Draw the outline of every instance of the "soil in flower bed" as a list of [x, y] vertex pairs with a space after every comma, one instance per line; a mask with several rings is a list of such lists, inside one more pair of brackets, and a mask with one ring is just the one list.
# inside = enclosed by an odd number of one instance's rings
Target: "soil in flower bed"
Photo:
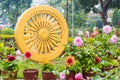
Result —
[[87, 71], [83, 71], [83, 73], [82, 73], [84, 78], [87, 79], [87, 77], [91, 77], [96, 75], [96, 73], [92, 71], [86, 72]]
[[117, 66], [106, 66], [108, 67], [103, 67], [102, 70], [102, 72], [111, 70]]

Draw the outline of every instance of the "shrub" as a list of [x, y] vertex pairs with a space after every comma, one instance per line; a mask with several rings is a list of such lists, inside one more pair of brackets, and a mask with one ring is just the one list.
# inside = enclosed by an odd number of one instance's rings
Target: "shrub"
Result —
[[14, 34], [14, 30], [10, 28], [6, 28], [2, 30], [1, 33], [1, 34], [6, 35], [13, 35]]

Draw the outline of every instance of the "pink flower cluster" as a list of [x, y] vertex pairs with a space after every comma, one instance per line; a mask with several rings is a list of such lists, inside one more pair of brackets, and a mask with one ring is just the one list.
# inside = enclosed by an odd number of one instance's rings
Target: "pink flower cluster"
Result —
[[[80, 73], [79, 73], [75, 75], [75, 80], [82, 80], [83, 78], [82, 74]], [[66, 77], [65, 73], [60, 73], [59, 77], [60, 77], [61, 80], [64, 80]], [[73, 80], [71, 77], [69, 80]]]
[[83, 39], [82, 41], [81, 37], [75, 37], [74, 40], [74, 45], [77, 46], [82, 47], [83, 45]]
[[110, 39], [110, 43], [115, 44], [117, 43], [118, 39], [116, 35], [114, 34]]
[[16, 52], [16, 56], [21, 56], [23, 54], [19, 51], [21, 50], [17, 50]]
[[64, 80], [66, 77], [65, 73], [60, 73], [60, 74], [59, 76], [61, 80]]
[[80, 73], [79, 73], [75, 75], [75, 80], [82, 80], [83, 78], [82, 74]]
[[112, 27], [108, 25], [105, 25], [103, 28], [103, 32], [107, 34], [108, 34], [112, 31]]

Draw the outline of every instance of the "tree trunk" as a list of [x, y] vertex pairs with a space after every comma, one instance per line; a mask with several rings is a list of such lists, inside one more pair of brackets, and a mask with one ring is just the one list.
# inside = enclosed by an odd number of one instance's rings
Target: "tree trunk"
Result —
[[103, 25], [106, 25], [107, 23], [107, 12], [109, 11], [102, 11], [100, 14], [103, 21]]
[[111, 3], [112, 3], [112, 0], [102, 1], [104, 0], [99, 0], [101, 6], [101, 10], [100, 13], [101, 17], [103, 20], [103, 24], [106, 25], [107, 23], [107, 13]]

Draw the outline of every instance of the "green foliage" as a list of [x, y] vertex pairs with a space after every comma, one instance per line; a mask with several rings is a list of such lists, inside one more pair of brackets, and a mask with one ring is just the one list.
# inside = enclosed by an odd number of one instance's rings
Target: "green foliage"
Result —
[[50, 63], [46, 63], [42, 65], [42, 71], [51, 72], [54, 70], [54, 65]]
[[119, 80], [120, 78], [120, 74], [119, 76], [120, 72], [119, 68], [115, 68], [109, 71], [106, 71], [102, 73], [99, 73], [99, 75], [97, 75], [94, 77], [92, 77], [92, 80]]
[[50, 0], [47, 2], [51, 5], [50, 6], [56, 7], [61, 5], [62, 0]]
[[[96, 37], [92, 38], [91, 37], [85, 38], [84, 35], [81, 35], [82, 41], [83, 39], [84, 45], [82, 47], [76, 46], [74, 44], [74, 40], [73, 38], [69, 38], [68, 44], [65, 47], [65, 56], [74, 56], [76, 60], [79, 60], [82, 70], [89, 71], [93, 68], [94, 68], [93, 70], [97, 71], [94, 69], [98, 68], [101, 69], [102, 67], [111, 66], [111, 65], [114, 66], [118, 66], [119, 64], [117, 60], [112, 60], [118, 57], [119, 55], [120, 57], [120, 53], [119, 48], [120, 50], [119, 44], [120, 46], [119, 39], [116, 44], [111, 44], [110, 42], [110, 38], [114, 35], [115, 31], [115, 29], [112, 30], [114, 31], [108, 34], [106, 34], [102, 32], [98, 35]], [[100, 58], [100, 62], [98, 63], [96, 63], [96, 57], [99, 57]], [[110, 54], [107, 53], [110, 52]], [[76, 69], [75, 67], [74, 69]]]
[[[98, 4], [100, 0], [86, 0], [88, 1], [84, 0], [78, 0], [79, 2], [79, 3], [84, 10], [85, 8], [85, 12], [90, 12], [91, 8], [95, 8], [93, 7]], [[120, 8], [120, 5], [119, 0], [112, 0], [112, 4], [110, 4], [110, 8]], [[101, 0], [107, 2], [109, 0]]]
[[[79, 6], [78, 0], [74, 0], [74, 16], [73, 14], [74, 18], [74, 27], [76, 27], [76, 28], [85, 26], [85, 24], [87, 20], [87, 14], [83, 11], [85, 10], [81, 9], [80, 4]], [[52, 6], [57, 9], [62, 13], [61, 9], [65, 10], [64, 11], [63, 15], [66, 16], [66, 7], [67, 9], [66, 5], [66, 1], [64, 0], [50, 0], [49, 4], [51, 5], [49, 6]], [[68, 17], [68, 23], [69, 27], [72, 27], [72, 21], [71, 23], [72, 19], [72, 8], [71, 10], [72, 6], [72, 1], [70, 0], [68, 0], [68, 15], [69, 19]]]
[[79, 61], [75, 61], [74, 65], [73, 65], [67, 69], [70, 71], [75, 71], [77, 73], [82, 72], [82, 70], [81, 63]]
[[2, 54], [7, 55], [15, 55], [15, 48], [13, 47], [6, 47], [5, 50], [6, 51]]
[[11, 41], [6, 42], [6, 46], [7, 45], [10, 47], [15, 47], [15, 41], [13, 40], [9, 40]]
[[3, 16], [4, 14], [8, 15], [9, 20], [14, 24], [16, 23], [18, 18], [24, 10], [25, 10], [30, 7], [30, 5], [32, 1], [33, 0], [1, 0], [0, 3], [1, 3], [0, 8], [0, 9], [2, 12], [2, 14], [0, 16]]
[[112, 24], [116, 27], [118, 27], [118, 21], [120, 21], [120, 9], [115, 9], [112, 17]]
[[[108, 15], [107, 17], [107, 13], [110, 8], [115, 9], [116, 8], [120, 8], [120, 4], [118, 0], [88, 0], [90, 1], [83, 0], [85, 1], [81, 0], [77, 0], [80, 2], [78, 2], [81, 6], [84, 10], [85, 9], [86, 14], [87, 13], [90, 12], [91, 8], [93, 8], [93, 11], [100, 14], [103, 21], [103, 24], [106, 25], [107, 24], [107, 20], [106, 22]], [[94, 6], [97, 5], [100, 4], [100, 6], [101, 7], [97, 8]]]
[[0, 52], [4, 52], [4, 43], [2, 42], [0, 42]]
[[0, 39], [5, 39], [14, 38], [14, 35], [0, 35]]
[[2, 30], [1, 33], [3, 35], [13, 35], [14, 34], [14, 30], [10, 28], [6, 28]]
[[0, 46], [0, 58], [3, 59], [7, 58], [8, 55], [15, 55], [15, 48], [14, 47], [10, 47]]
[[2, 69], [6, 71], [7, 69], [7, 71], [10, 70], [16, 70], [14, 71], [18, 70], [18, 62], [16, 61], [11, 61], [3, 60], [2, 62], [1, 60], [2, 68]]
[[99, 0], [88, 0], [90, 1], [83, 0], [85, 1], [81, 0], [78, 0], [79, 3], [83, 9], [85, 9], [86, 12], [88, 12], [92, 9], [90, 8], [94, 8], [94, 6], [98, 4]]
[[[86, 26], [87, 16], [87, 15], [84, 11], [80, 10], [81, 11], [75, 11], [74, 14], [74, 27], [76, 28], [80, 27], [78, 28]], [[69, 15], [69, 19], [72, 20], [72, 13], [69, 13], [70, 17]], [[72, 24], [70, 20], [69, 23], [70, 27], [71, 27]]]
[[66, 68], [67, 67], [61, 64], [60, 66], [60, 64], [56, 66], [56, 70], [59, 72], [61, 72], [65, 70]]

